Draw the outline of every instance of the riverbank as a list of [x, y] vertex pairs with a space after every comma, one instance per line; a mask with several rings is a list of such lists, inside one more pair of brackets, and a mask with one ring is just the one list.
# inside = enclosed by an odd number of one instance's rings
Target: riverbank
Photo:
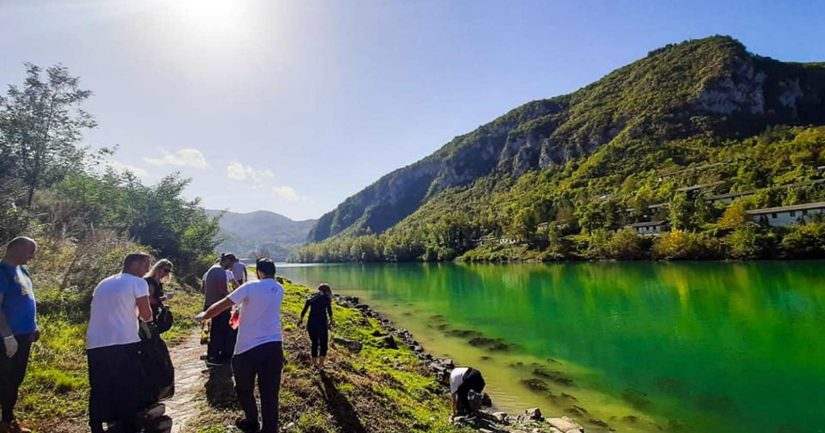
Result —
[[[305, 300], [312, 292], [309, 288], [284, 280], [286, 292], [282, 309], [285, 353], [287, 362], [282, 379], [280, 414], [281, 428], [283, 432], [355, 432], [405, 432], [470, 433], [474, 431], [509, 432], [549, 432], [568, 431], [579, 427], [567, 419], [546, 419], [534, 413], [532, 420], [528, 414], [493, 414], [492, 409], [484, 416], [459, 419], [457, 423], [450, 422], [449, 396], [445, 380], [453, 363], [430, 355], [415, 340], [412, 334], [393, 325], [387, 318], [353, 298], [337, 297], [333, 307], [336, 326], [332, 330], [328, 366], [324, 372], [315, 371], [309, 364], [309, 343], [304, 329], [296, 327], [295, 323]], [[229, 369], [211, 369], [204, 378], [206, 385], [199, 399], [199, 413], [181, 433], [221, 433], [238, 432], [231, 424], [241, 413], [234, 400]]]

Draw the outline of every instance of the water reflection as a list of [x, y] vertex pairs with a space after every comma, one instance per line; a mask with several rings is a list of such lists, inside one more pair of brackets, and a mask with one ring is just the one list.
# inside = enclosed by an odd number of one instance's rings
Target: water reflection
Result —
[[537, 265], [418, 264], [321, 266], [284, 269], [288, 277], [310, 283], [328, 281], [343, 291], [358, 293], [382, 307], [415, 313], [402, 318], [404, 327], [437, 330], [430, 316], [439, 315], [446, 321], [440, 330], [474, 330], [489, 339], [505, 341], [531, 359], [562, 359], [581, 368], [573, 379], [579, 387], [592, 389], [639, 409], [658, 414], [675, 428], [697, 431], [697, 425], [716, 431], [821, 431], [825, 421], [825, 285], [821, 275], [822, 262], [753, 262], [745, 263], [585, 263]]

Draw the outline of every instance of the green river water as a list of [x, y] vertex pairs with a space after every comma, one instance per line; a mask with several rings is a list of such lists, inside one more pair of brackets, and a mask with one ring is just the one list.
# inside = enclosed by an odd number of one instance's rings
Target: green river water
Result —
[[671, 431], [724, 433], [777, 432], [825, 432], [825, 261], [731, 263], [653, 263], [645, 262], [483, 265], [447, 264], [397, 264], [283, 265], [278, 273], [304, 284], [330, 283], [339, 294], [353, 295], [388, 315], [398, 326], [409, 329], [428, 351], [453, 358], [458, 365], [473, 365], [483, 373], [495, 405], [512, 413], [538, 405], [546, 415], [570, 415], [591, 431], [604, 431], [606, 425], [621, 432]]

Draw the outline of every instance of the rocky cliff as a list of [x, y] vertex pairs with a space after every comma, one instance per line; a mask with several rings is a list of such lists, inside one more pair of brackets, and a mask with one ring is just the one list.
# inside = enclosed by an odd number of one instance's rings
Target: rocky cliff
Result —
[[786, 63], [749, 53], [741, 43], [729, 37], [714, 36], [671, 45], [652, 51], [646, 57], [613, 72], [596, 82], [567, 95], [527, 103], [465, 135], [456, 137], [430, 156], [386, 175], [320, 218], [309, 234], [309, 241], [319, 241], [342, 233], [359, 234], [384, 231], [403, 219], [444, 189], [467, 185], [486, 175], [518, 177], [531, 170], [559, 167], [572, 159], [588, 155], [622, 135], [641, 137], [652, 143], [699, 135], [741, 137], [751, 135], [773, 124], [796, 125], [825, 123], [825, 64]]

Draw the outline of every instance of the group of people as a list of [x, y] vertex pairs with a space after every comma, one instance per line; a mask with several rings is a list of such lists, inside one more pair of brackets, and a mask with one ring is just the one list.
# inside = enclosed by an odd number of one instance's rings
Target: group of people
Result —
[[[174, 393], [174, 371], [167, 348], [160, 335], [172, 326], [172, 315], [164, 301], [171, 297], [163, 289], [173, 270], [173, 264], [164, 258], [153, 263], [149, 254], [137, 252], [125, 255], [120, 272], [102, 280], [93, 290], [86, 341], [89, 383], [89, 423], [92, 433], [108, 431], [135, 433], [148, 429], [164, 430], [158, 423], [166, 422], [171, 428], [171, 419], [163, 419], [163, 406], [158, 402]], [[208, 365], [231, 363], [236, 393], [245, 416], [235, 423], [244, 432], [274, 433], [278, 431], [278, 400], [284, 357], [282, 341], [281, 312], [284, 288], [275, 278], [276, 266], [272, 260], [265, 258], [256, 261], [256, 280], [250, 281], [245, 266], [233, 254], [221, 254], [219, 261], [205, 273], [203, 279], [205, 307], [194, 319], [211, 322], [206, 360]], [[26, 265], [36, 254], [37, 244], [32, 238], [18, 237], [7, 244], [5, 254], [0, 264], [0, 330], [3, 352], [0, 356], [0, 405], [2, 409], [0, 433], [28, 433], [32, 432], [16, 420], [14, 410], [28, 364], [31, 346], [40, 336], [32, 278]], [[317, 368], [323, 370], [328, 349], [329, 330], [333, 323], [330, 285], [322, 284], [306, 302], [298, 321], [299, 328], [308, 312], [306, 328], [311, 341], [312, 363]], [[456, 368], [450, 378], [454, 414], [461, 412], [470, 390], [481, 392], [485, 383], [479, 372], [470, 368]], [[261, 402], [260, 406], [261, 424], [254, 395], [256, 381]]]

